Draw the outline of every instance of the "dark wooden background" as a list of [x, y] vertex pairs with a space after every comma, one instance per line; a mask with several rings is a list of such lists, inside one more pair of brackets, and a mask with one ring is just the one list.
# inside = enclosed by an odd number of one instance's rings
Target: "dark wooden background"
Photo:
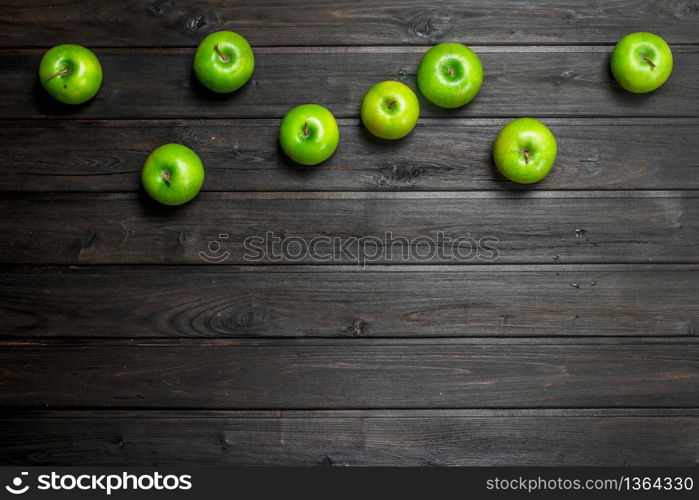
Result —
[[[4, 1], [0, 14], [0, 263], [0, 464], [15, 464], [560, 465], [694, 465], [699, 458], [699, 4], [697, 0], [418, 1], [334, 0], [312, 1]], [[418, 127], [407, 139], [389, 144], [370, 137], [358, 123], [361, 95], [376, 81], [396, 78], [415, 88], [415, 70], [425, 48], [440, 41], [459, 41], [474, 47], [484, 65], [485, 81], [478, 99], [460, 110], [443, 111], [423, 101]], [[499, 237], [498, 261], [457, 263], [377, 261], [362, 269], [350, 262], [249, 264], [242, 257], [242, 239], [270, 231], [279, 236], [433, 236], [438, 233]], [[511, 118], [526, 115], [543, 119], [558, 137], [559, 156], [551, 175], [535, 187], [514, 186], [495, 173], [489, 149], [497, 130]], [[156, 206], [139, 191], [139, 171], [150, 150], [174, 140], [190, 146], [201, 155], [208, 175], [201, 195], [178, 210]], [[104, 84], [96, 100], [75, 109], [57, 105], [43, 93], [35, 75], [42, 52], [58, 43], [79, 43], [95, 49], [104, 67]], [[206, 33], [231, 28], [249, 38], [257, 57], [252, 82], [231, 97], [214, 97], [193, 81], [191, 63], [195, 47]], [[276, 143], [277, 126], [286, 109], [308, 101], [327, 105], [340, 120], [342, 140], [336, 156], [319, 168], [298, 168], [283, 158]], [[658, 33], [672, 45], [676, 69], [666, 86], [648, 96], [622, 92], [608, 72], [609, 53], [620, 36], [639, 29]], [[222, 232], [232, 256], [225, 264], [206, 265], [197, 254]]]

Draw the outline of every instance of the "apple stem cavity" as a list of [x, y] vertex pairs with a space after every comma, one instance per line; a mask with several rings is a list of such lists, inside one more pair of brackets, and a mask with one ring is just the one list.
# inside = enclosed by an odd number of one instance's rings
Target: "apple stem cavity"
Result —
[[222, 60], [224, 62], [228, 62], [230, 58], [223, 53], [220, 49], [218, 44], [215, 44], [214, 47], [215, 50], [218, 54]]
[[387, 103], [387, 108], [390, 109], [395, 105], [397, 101], [394, 99]]
[[642, 59], [648, 63], [651, 67], [651, 69], [653, 69], [657, 66], [656, 65], [649, 57], [645, 56], [643, 56]]
[[169, 171], [165, 170], [163, 170], [161, 175], [163, 180], [168, 186], [172, 186], [171, 175]]
[[51, 75], [46, 78], [46, 81], [48, 81], [56, 77], [64, 75], [70, 72], [70, 68], [68, 67], [67, 67], [63, 69], [62, 70]]

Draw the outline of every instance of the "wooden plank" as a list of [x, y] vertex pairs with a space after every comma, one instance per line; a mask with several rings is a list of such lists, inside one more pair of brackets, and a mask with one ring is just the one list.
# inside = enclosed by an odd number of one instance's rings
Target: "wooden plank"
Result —
[[696, 407], [699, 396], [699, 343], [690, 338], [679, 342], [630, 343], [609, 341], [604, 343], [566, 343], [483, 340], [472, 343], [448, 340], [425, 342], [356, 339], [308, 342], [296, 340], [177, 341], [157, 342], [113, 339], [105, 342], [35, 341], [0, 342], [0, 400], [5, 407], [85, 407], [227, 409], [352, 409], [427, 408]]
[[158, 0], [145, 3], [134, 0], [123, 0], [118, 2], [82, 1], [77, 5], [73, 2], [5, 0], [0, 28], [3, 33], [2, 46], [50, 46], [64, 40], [95, 46], [150, 46], [155, 45], [196, 46], [204, 35], [222, 29], [231, 29], [241, 32], [255, 45], [329, 45], [426, 44], [457, 40], [471, 43], [613, 43], [629, 32], [650, 28], [674, 43], [698, 43], [697, 4], [691, 1], [670, 2], [651, 0], [640, 3], [630, 0], [595, 0], [583, 2], [568, 0], [540, 3], [534, 2], [474, 0], [467, 1], [433, 0], [428, 4], [413, 0], [395, 0], [389, 3], [368, 0], [270, 1], [253, 3], [240, 1], [200, 0], [195, 3]]
[[[297, 49], [270, 49], [260, 52], [252, 81], [233, 95], [214, 95], [196, 82], [191, 69], [193, 54], [191, 49], [137, 51], [115, 50], [96, 51], [104, 67], [104, 85], [93, 101], [81, 106], [62, 105], [48, 96], [37, 81], [36, 72], [42, 51], [33, 50], [0, 54], [0, 70], [5, 76], [5, 88], [16, 90], [0, 94], [0, 116], [8, 118], [280, 118], [293, 106], [309, 102], [325, 105], [338, 117], [358, 118], [362, 96], [371, 86], [382, 80], [401, 80], [415, 88], [415, 74], [423, 49], [389, 48], [369, 50], [346, 48], [313, 50]], [[570, 47], [555, 51], [519, 47], [501, 50], [479, 50], [486, 73], [482, 90], [473, 102], [459, 110], [446, 110], [436, 107], [421, 97], [421, 117], [511, 117], [531, 115], [541, 117], [570, 116], [699, 117], [696, 82], [699, 78], [699, 48], [693, 47], [675, 50], [676, 71], [665, 86], [649, 95], [632, 94], [621, 89], [610, 74], [608, 62], [610, 47]]]
[[[461, 190], [531, 189], [510, 182], [496, 172], [491, 157], [492, 141], [507, 119], [451, 119], [447, 120], [426, 120], [405, 140], [386, 144], [371, 140], [355, 120], [341, 120], [342, 140], [339, 152], [321, 167], [293, 166], [279, 151], [277, 143], [278, 120], [170, 121], [29, 122], [0, 128], [0, 191], [65, 191], [112, 192], [137, 191], [140, 186], [140, 170], [146, 157], [158, 145], [170, 142], [184, 143], [196, 150], [204, 161], [207, 173], [203, 191], [214, 191]], [[699, 179], [693, 159], [699, 157], [699, 122], [695, 119], [637, 120], [579, 119], [552, 119], [546, 121], [557, 137], [559, 152], [555, 168], [538, 186], [547, 189], [699, 189]]]
[[699, 268], [659, 266], [497, 266], [441, 267], [376, 266], [364, 271], [331, 267], [290, 267], [242, 268], [214, 266], [185, 269], [179, 267], [5, 268], [0, 274], [0, 335], [10, 338], [45, 337], [406, 337], [505, 336], [694, 336], [699, 326]]
[[496, 466], [693, 466], [699, 449], [699, 415], [693, 410], [559, 411], [544, 410], [510, 411], [479, 410], [443, 411], [406, 410], [402, 411], [286, 412], [156, 412], [76, 411], [11, 414], [0, 419], [5, 435], [0, 453], [0, 463], [4, 465], [122, 465], [143, 466], [194, 465], [261, 465], [294, 466], [332, 465], [421, 466], [425, 465]]
[[699, 263], [696, 243], [699, 238], [699, 198], [695, 192], [607, 192], [560, 193], [530, 190], [525, 192], [489, 193], [204, 193], [187, 205], [175, 209], [159, 206], [143, 194], [62, 194], [6, 195], [0, 202], [4, 216], [0, 221], [0, 230], [4, 236], [0, 248], [0, 262], [32, 264], [201, 264], [207, 262], [235, 264], [281, 263], [296, 264], [304, 262], [357, 264], [400, 263], [480, 264], [485, 263]]

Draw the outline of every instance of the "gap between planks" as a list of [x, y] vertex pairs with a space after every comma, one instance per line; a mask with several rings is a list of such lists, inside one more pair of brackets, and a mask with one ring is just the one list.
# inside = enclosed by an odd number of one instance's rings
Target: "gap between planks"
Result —
[[[0, 117], [0, 127], [10, 128], [73, 127], [194, 127], [202, 126], [215, 127], [241, 126], [252, 127], [267, 127], [280, 125], [281, 118], [260, 118], [244, 117], [228, 119], [216, 118], [150, 118], [146, 119], [120, 118], [91, 119], [85, 118], [67, 119], [63, 117], [51, 118], [26, 118], [14, 119]], [[591, 127], [612, 126], [645, 126], [652, 127], [668, 125], [699, 125], [699, 117], [625, 117], [548, 117], [544, 119], [547, 124], [554, 126], [587, 126]], [[509, 117], [474, 118], [446, 116], [437, 118], [436, 117], [420, 118], [418, 125], [428, 127], [502, 126], [509, 122]], [[339, 126], [363, 127], [359, 118], [336, 118]]]
[[[305, 46], [252, 46], [256, 55], [273, 54], [336, 54], [359, 53], [415, 53], [422, 54], [435, 44], [423, 45], [353, 45], [341, 46], [336, 45], [328, 46], [321, 45]], [[478, 53], [598, 53], [611, 52], [616, 44], [553, 44], [549, 45], [543, 44], [528, 45], [524, 44], [503, 44], [469, 45], [471, 49]], [[145, 46], [121, 47], [111, 46], [92, 46], [94, 52], [107, 54], [128, 52], [133, 53], [194, 54], [197, 46], [171, 46], [167, 47]], [[44, 47], [5, 47], [0, 49], [0, 56], [7, 55], [39, 55], [44, 53], [50, 46]], [[699, 52], [699, 44], [669, 44], [673, 53], [690, 53]]]
[[1, 408], [0, 419], [29, 418], [112, 418], [143, 419], [176, 418], [240, 418], [273, 419], [286, 418], [290, 419], [323, 418], [341, 419], [368, 418], [392, 419], [399, 418], [477, 418], [494, 416], [520, 418], [561, 417], [604, 417], [608, 418], [649, 417], [689, 417], [699, 416], [699, 408], [672, 408], [668, 407], [630, 408], [514, 408], [430, 409], [377, 409], [365, 410], [357, 409], [321, 410], [220, 410], [157, 409], [137, 407], [127, 410], [120, 410], [108, 408], [89, 409], [59, 408], [48, 410], [43, 410], [16, 408]]
[[204, 273], [256, 273], [260, 272], [271, 273], [394, 273], [399, 272], [414, 273], [418, 272], [435, 273], [490, 273], [511, 272], [515, 273], [528, 272], [534, 273], [545, 272], [638, 272], [699, 271], [699, 264], [665, 263], [619, 263], [579, 264], [561, 263], [557, 264], [543, 263], [521, 264], [476, 264], [464, 265], [442, 264], [408, 264], [397, 266], [393, 264], [367, 264], [364, 268], [351, 264], [304, 264], [280, 265], [271, 263], [264, 265], [252, 264], [248, 265], [230, 264], [180, 264], [175, 266], [170, 264], [61, 264], [44, 265], [7, 263], [0, 265], [0, 273], [34, 274], [40, 272], [81, 272], [88, 273], [97, 272], [101, 274], [112, 272], [118, 274], [123, 273], [125, 268], [132, 270], [144, 269], [165, 271], [173, 268], [182, 269], [191, 268], [192, 271]]
[[576, 336], [562, 337], [540, 336], [542, 337], [464, 337], [414, 338], [351, 338], [269, 337], [256, 339], [250, 338], [186, 338], [174, 337], [170, 338], [86, 337], [27, 338], [23, 340], [10, 340], [0, 339], [0, 348], [74, 348], [79, 349], [94, 348], [98, 349], [111, 348], [187, 348], [220, 348], [224, 347], [245, 348], [304, 347], [382, 347], [399, 346], [403, 347], [418, 346], [525, 346], [589, 346], [593, 345], [616, 346], [681, 345], [692, 346], [699, 345], [699, 337], [694, 336], [658, 337], [583, 337]]
[[[318, 199], [341, 200], [394, 199], [520, 199], [524, 198], [545, 199], [570, 199], [591, 198], [595, 199], [638, 198], [699, 198], [699, 189], [685, 190], [568, 190], [533, 190], [463, 191], [212, 191], [202, 192], [198, 195], [198, 199], [217, 200], [313, 200]], [[75, 200], [77, 195], [82, 199], [105, 200], [131, 200], [139, 198], [139, 193], [133, 192], [32, 192], [15, 191], [2, 194], [6, 200], [23, 199], [27, 198], [61, 200]]]

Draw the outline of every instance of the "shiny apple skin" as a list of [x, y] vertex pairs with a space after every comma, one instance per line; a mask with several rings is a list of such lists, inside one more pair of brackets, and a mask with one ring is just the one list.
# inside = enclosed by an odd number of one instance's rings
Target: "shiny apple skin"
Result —
[[507, 178], [516, 183], [529, 184], [541, 181], [550, 171], [555, 161], [557, 153], [557, 145], [555, 137], [548, 127], [538, 120], [531, 118], [519, 118], [510, 122], [501, 129], [496, 138], [493, 147], [493, 156], [497, 169]]
[[646, 93], [654, 91], [663, 85], [669, 78], [673, 69], [673, 58], [671, 49], [663, 39], [655, 34], [644, 32], [637, 32], [625, 36], [618, 42], [612, 53], [610, 63], [612, 72], [619, 85], [626, 90], [633, 93]]
[[72, 44], [66, 44], [53, 47], [44, 54], [41, 60], [39, 68], [39, 77], [42, 85], [49, 94], [60, 102], [72, 105], [81, 104], [93, 98], [99, 90], [102, 82], [103, 76], [101, 64], [95, 54], [83, 46]]
[[305, 104], [294, 108], [287, 113], [282, 121], [279, 131], [279, 140], [283, 151], [291, 159], [297, 163], [308, 166], [320, 164], [330, 158], [337, 149], [340, 137], [339, 128], [333, 114], [326, 108], [317, 104]]
[[413, 130], [419, 118], [419, 102], [414, 92], [405, 84], [395, 81], [384, 81], [373, 86], [364, 96], [361, 107], [361, 117], [364, 124], [371, 133], [379, 138], [393, 140], [403, 138]]
[[480, 60], [474, 51], [464, 45], [457, 43], [441, 43], [431, 48], [422, 58], [418, 68], [417, 77], [418, 86], [422, 94], [432, 103], [443, 108], [457, 108], [465, 105], [474, 99], [478, 93], [483, 83], [483, 68]]
[[254, 71], [255, 61], [253, 50], [247, 40], [239, 34], [231, 31], [219, 31], [209, 35], [202, 40], [195, 54], [194, 61], [194, 71], [199, 81], [207, 88], [218, 93], [230, 93], [236, 91], [249, 81]]
[[144, 164], [141, 177], [144, 188], [151, 197], [162, 204], [176, 206], [189, 202], [199, 193], [204, 181], [204, 169], [201, 159], [192, 149], [180, 144], [172, 143], [160, 146], [151, 153]]

